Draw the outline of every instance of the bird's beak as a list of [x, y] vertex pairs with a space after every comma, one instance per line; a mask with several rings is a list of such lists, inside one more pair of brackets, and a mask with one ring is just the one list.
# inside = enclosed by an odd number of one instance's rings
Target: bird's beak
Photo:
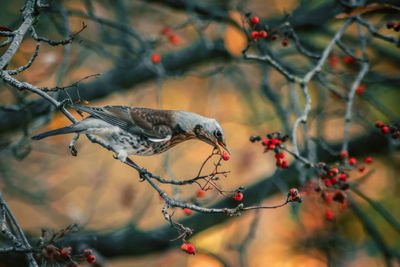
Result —
[[230, 156], [231, 154], [225, 143], [218, 140], [217, 141], [217, 146], [222, 156], [222, 154], [223, 154], [221, 150], [221, 147], [229, 153]]

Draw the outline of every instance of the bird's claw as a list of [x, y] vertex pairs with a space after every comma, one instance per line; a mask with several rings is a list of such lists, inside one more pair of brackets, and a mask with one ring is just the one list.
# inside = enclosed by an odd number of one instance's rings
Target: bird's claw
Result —
[[150, 173], [146, 170], [148, 169], [142, 168], [140, 168], [139, 170], [139, 174], [140, 180], [138, 181], [142, 182], [146, 180], [145, 174], [146, 175]]
[[74, 145], [70, 145], [69, 148], [70, 152], [72, 156], [77, 156], [77, 151]]
[[59, 108], [61, 109], [65, 107], [68, 103], [71, 103], [70, 99], [63, 99], [60, 103]]

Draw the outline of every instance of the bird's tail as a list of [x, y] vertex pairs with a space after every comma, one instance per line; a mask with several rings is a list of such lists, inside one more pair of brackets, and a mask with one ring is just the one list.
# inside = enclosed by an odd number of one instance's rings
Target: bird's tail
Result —
[[65, 134], [69, 133], [78, 132], [82, 131], [82, 129], [76, 129], [78, 128], [73, 126], [75, 125], [70, 125], [72, 126], [69, 126], [53, 130], [42, 133], [31, 137], [34, 140], [38, 140], [51, 136]]

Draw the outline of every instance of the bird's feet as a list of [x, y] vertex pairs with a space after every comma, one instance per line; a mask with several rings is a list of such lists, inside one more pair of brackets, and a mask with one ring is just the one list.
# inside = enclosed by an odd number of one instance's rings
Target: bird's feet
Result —
[[75, 145], [77, 141], [79, 138], [80, 134], [78, 132], [73, 139], [71, 141], [69, 145], [69, 149], [71, 154], [73, 155], [71, 156], [77, 156], [77, 151], [75, 147]]
[[64, 108], [67, 104], [69, 104], [73, 102], [69, 99], [63, 99], [60, 103], [58, 108], [60, 109]]
[[69, 149], [71, 154], [73, 155], [71, 156], [77, 156], [77, 151], [74, 145], [69, 145]]
[[140, 180], [138, 181], [142, 182], [145, 181], [149, 174], [149, 171], [148, 170], [144, 168], [141, 168], [137, 171], [139, 172]]

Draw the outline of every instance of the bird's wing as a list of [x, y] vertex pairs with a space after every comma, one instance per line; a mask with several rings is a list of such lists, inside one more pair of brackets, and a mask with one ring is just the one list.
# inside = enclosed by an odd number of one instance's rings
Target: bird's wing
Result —
[[136, 135], [141, 135], [147, 137], [151, 140], [158, 142], [164, 141], [170, 139], [172, 134], [172, 115], [170, 111], [148, 109], [144, 108], [134, 108], [123, 106], [88, 107], [87, 106], [71, 105], [75, 109], [85, 112], [112, 125], [117, 126], [126, 131]]

